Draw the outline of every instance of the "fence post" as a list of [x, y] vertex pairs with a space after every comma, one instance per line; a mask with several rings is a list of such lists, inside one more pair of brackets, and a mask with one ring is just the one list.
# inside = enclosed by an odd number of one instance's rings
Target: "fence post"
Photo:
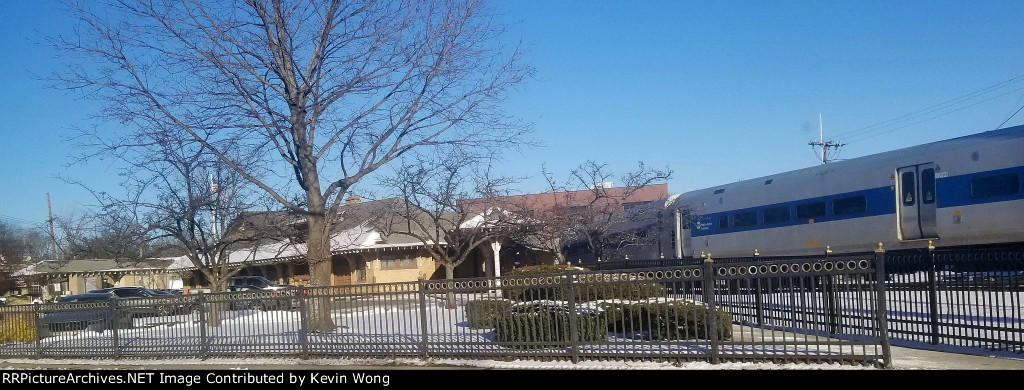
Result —
[[207, 325], [206, 301], [207, 301], [205, 293], [199, 289], [197, 298], [200, 330], [200, 356], [204, 359], [208, 358], [209, 349], [207, 333], [208, 332]]
[[[309, 350], [308, 345], [308, 309], [308, 287], [299, 288], [299, 298], [300, 320], [298, 336], [299, 336], [301, 359], [308, 359]], [[329, 305], [323, 305], [317, 304], [322, 309], [326, 307], [329, 308]]]
[[715, 288], [715, 275], [713, 266], [714, 262], [709, 253], [703, 264], [704, 284], [704, 296], [706, 308], [706, 322], [708, 329], [708, 336], [711, 350], [710, 363], [715, 364], [719, 364], [719, 350], [718, 331], [719, 321], [717, 313], [715, 301], [716, 297]]
[[880, 243], [879, 248], [875, 252], [876, 282], [876, 292], [877, 296], [876, 311], [876, 318], [878, 329], [878, 336], [881, 344], [883, 356], [883, 368], [892, 368], [890, 342], [888, 334], [886, 296], [885, 252]]
[[[839, 336], [840, 320], [836, 301], [835, 290], [834, 276], [827, 273], [829, 271], [822, 271], [826, 274], [820, 276], [821, 280], [821, 284], [827, 312], [828, 331], [830, 335]], [[826, 265], [829, 260], [829, 255], [832, 251], [828, 245], [823, 259]]]
[[569, 313], [568, 317], [569, 321], [570, 345], [571, 360], [574, 364], [579, 362], [579, 349], [578, 324], [578, 316], [574, 291], [574, 273], [571, 271], [567, 271], [565, 275], [567, 288], [567, 297], [569, 309]]
[[421, 328], [421, 350], [423, 359], [429, 359], [428, 346], [428, 329], [427, 318], [426, 289], [427, 283], [422, 277], [418, 279], [419, 291], [420, 320]]
[[928, 252], [929, 254], [928, 281], [928, 301], [931, 336], [931, 344], [935, 345], [939, 344], [939, 320], [938, 299], [937, 267], [934, 250], [934, 247], [929, 240]]
[[[40, 321], [41, 319], [39, 311], [40, 304], [33, 304], [32, 317], [32, 323], [35, 327], [35, 352], [36, 358], [42, 358], [42, 351], [40, 331]], [[45, 324], [42, 326], [46, 326]]]
[[[113, 337], [113, 345], [114, 357], [115, 359], [120, 358], [121, 353], [120, 348], [120, 344], [118, 328], [117, 324], [118, 320], [118, 300], [115, 296], [107, 302], [109, 303], [109, 312], [108, 316]], [[130, 312], [128, 316], [132, 316]]]

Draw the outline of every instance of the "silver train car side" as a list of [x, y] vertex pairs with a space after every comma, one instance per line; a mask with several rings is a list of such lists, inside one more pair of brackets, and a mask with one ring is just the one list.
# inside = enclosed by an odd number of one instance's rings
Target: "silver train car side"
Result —
[[668, 208], [675, 209], [678, 222], [662, 225], [673, 234], [663, 240], [674, 249], [677, 257], [697, 257], [709, 253], [714, 257], [747, 257], [757, 253], [763, 256], [780, 256], [871, 251], [881, 245], [887, 250], [923, 248], [930, 244], [936, 247], [956, 247], [1024, 242], [1024, 191], [1020, 185], [1024, 172], [1024, 126], [1017, 126], [793, 171], [684, 193], [672, 201]]

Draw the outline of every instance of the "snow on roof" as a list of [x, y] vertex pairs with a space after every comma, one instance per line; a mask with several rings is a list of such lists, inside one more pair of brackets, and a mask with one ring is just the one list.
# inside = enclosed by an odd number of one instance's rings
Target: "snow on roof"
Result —
[[[123, 272], [135, 272], [146, 271], [161, 272], [190, 270], [197, 268], [188, 256], [179, 256], [150, 259], [131, 262], [120, 262], [108, 259], [59, 261], [47, 260], [27, 266], [13, 275], [17, 276], [27, 276], [54, 273]], [[383, 238], [381, 233], [364, 223], [338, 232], [331, 237], [332, 253], [337, 254], [351, 253], [369, 250], [389, 250], [420, 247], [425, 244], [418, 240], [409, 241], [394, 237]], [[257, 246], [252, 248], [232, 251], [228, 253], [228, 264], [236, 264], [273, 263], [305, 258], [307, 250], [306, 243], [293, 243], [286, 241], [278, 241]]]

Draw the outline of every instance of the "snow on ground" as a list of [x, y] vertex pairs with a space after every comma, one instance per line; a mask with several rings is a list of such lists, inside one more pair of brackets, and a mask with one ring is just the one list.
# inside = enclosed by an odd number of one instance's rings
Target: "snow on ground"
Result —
[[818, 364], [731, 362], [716, 364], [704, 362], [676, 362], [598, 361], [584, 361], [574, 364], [568, 361], [554, 361], [463, 359], [431, 359], [427, 360], [406, 358], [380, 359], [334, 358], [313, 358], [304, 360], [296, 358], [212, 358], [207, 360], [188, 358], [173, 358], [169, 359], [0, 359], [0, 370], [75, 368], [188, 370], [263, 369], [270, 367], [281, 369], [326, 369], [335, 370], [349, 368], [398, 369], [405, 367], [431, 368], [452, 367], [494, 369], [582, 370], [874, 370], [874, 367], [822, 363]]

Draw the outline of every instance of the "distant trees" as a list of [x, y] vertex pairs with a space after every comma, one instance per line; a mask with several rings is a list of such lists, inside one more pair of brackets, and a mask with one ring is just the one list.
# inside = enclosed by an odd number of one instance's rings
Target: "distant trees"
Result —
[[[80, 23], [77, 36], [53, 38], [70, 64], [67, 70], [52, 77], [60, 86], [77, 90], [107, 104], [97, 118], [117, 125], [117, 130], [99, 128], [83, 130], [94, 156], [114, 156], [136, 148], [144, 150], [155, 142], [187, 141], [199, 144], [240, 177], [307, 222], [307, 255], [313, 287], [330, 284], [331, 224], [343, 197], [360, 180], [396, 159], [442, 145], [479, 155], [491, 154], [520, 140], [525, 128], [504, 113], [498, 103], [533, 70], [523, 65], [518, 52], [505, 50], [497, 43], [503, 27], [495, 25], [482, 1], [339, 1], [248, 0], [239, 2], [173, 2], [123, 1], [93, 5], [71, 5]], [[313, 301], [309, 328], [320, 331], [334, 330], [327, 301]]]
[[[508, 207], [516, 213], [528, 216], [529, 228], [525, 230], [529, 236], [520, 239], [529, 241], [531, 245], [554, 254], [556, 263], [566, 262], [566, 250], [570, 244], [581, 244], [598, 258], [606, 258], [608, 250], [615, 251], [629, 246], [644, 245], [654, 237], [641, 231], [625, 229], [626, 225], [651, 217], [648, 209], [657, 205], [636, 202], [633, 198], [650, 185], [663, 182], [671, 178], [672, 172], [669, 168], [656, 169], [639, 161], [635, 169], [617, 177], [607, 164], [588, 161], [572, 169], [567, 179], [559, 181], [547, 170], [542, 171], [550, 189], [547, 193], [519, 198]], [[607, 184], [613, 182], [619, 185], [613, 188]]]
[[46, 257], [49, 252], [49, 241], [40, 229], [28, 229], [0, 219], [0, 292], [11, 290], [17, 286], [12, 274], [26, 265], [31, 261], [37, 261]]

